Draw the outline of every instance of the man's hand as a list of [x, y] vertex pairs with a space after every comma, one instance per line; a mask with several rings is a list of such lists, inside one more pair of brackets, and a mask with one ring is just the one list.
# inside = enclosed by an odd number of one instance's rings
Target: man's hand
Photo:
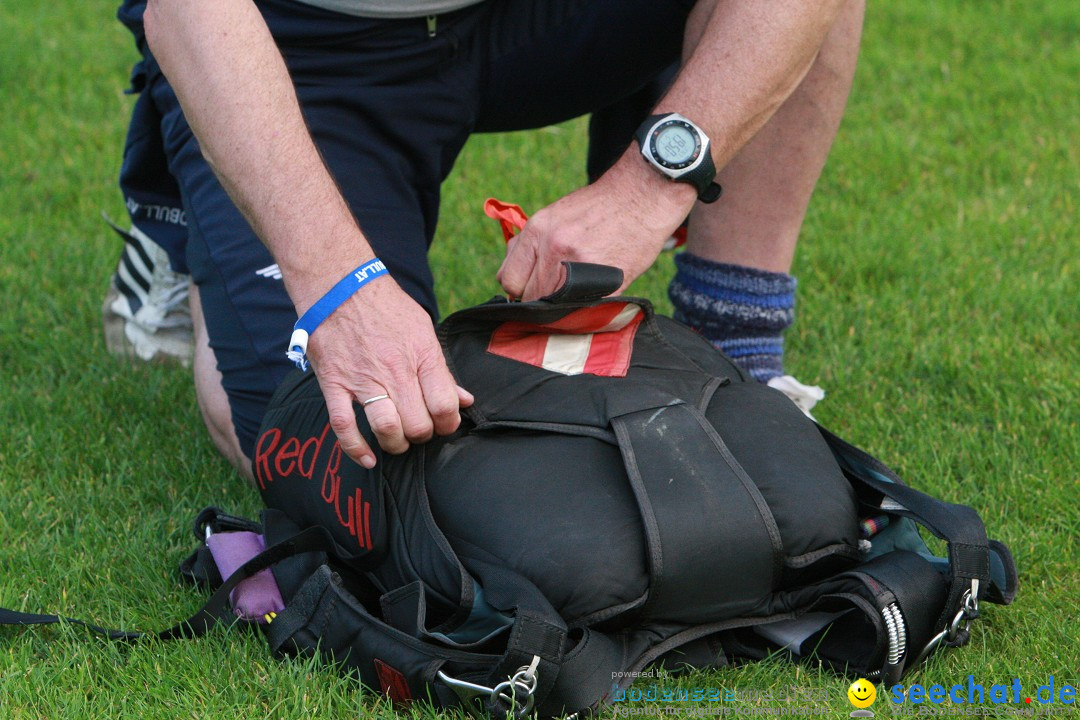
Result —
[[617, 164], [596, 182], [573, 192], [534, 214], [519, 234], [509, 241], [506, 257], [498, 274], [499, 282], [511, 297], [529, 301], [553, 293], [564, 281], [561, 261], [589, 262], [619, 267], [624, 273], [622, 291], [655, 261], [665, 241], [687, 216], [696, 199], [696, 191], [687, 184], [670, 182], [646, 165], [634, 146], [626, 152]]
[[388, 276], [371, 283], [332, 313], [311, 337], [308, 354], [319, 381], [328, 408], [330, 423], [345, 453], [368, 470], [375, 466], [375, 456], [357, 427], [354, 404], [382, 395], [390, 395], [363, 408], [380, 447], [393, 454], [404, 453], [411, 444], [428, 441], [434, 434], [445, 435], [453, 432], [460, 424], [459, 408], [471, 405], [474, 397], [457, 385], [447, 367], [429, 315]]

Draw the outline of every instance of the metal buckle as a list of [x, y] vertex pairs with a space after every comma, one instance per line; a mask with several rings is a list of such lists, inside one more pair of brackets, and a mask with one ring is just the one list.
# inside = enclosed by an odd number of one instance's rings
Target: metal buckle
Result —
[[449, 687], [458, 697], [464, 710], [471, 716], [477, 718], [484, 718], [487, 714], [482, 702], [482, 698], [489, 698], [494, 689], [485, 686], [450, 677], [441, 670], [437, 672], [437, 677]]
[[530, 665], [519, 668], [511, 678], [498, 684], [493, 688], [450, 677], [440, 670], [436, 676], [442, 681], [457, 695], [466, 711], [471, 717], [482, 718], [487, 716], [488, 708], [500, 710], [505, 717], [523, 718], [531, 713], [535, 702], [534, 694], [538, 684], [537, 669], [540, 660], [539, 656], [534, 656]]
[[961, 624], [963, 624], [962, 633], [968, 633], [973, 620], [978, 617], [978, 597], [979, 579], [973, 579], [971, 588], [965, 592], [962, 598], [961, 608], [947, 626], [933, 637], [929, 641], [911, 666], [915, 667], [921, 663], [940, 646], [942, 642], [951, 643], [961, 634]]

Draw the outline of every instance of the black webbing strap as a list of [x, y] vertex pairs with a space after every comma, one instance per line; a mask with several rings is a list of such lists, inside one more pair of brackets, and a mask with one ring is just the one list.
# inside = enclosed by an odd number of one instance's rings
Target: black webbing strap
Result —
[[888, 511], [911, 517], [947, 543], [951, 579], [948, 597], [937, 624], [938, 628], [947, 626], [963, 605], [963, 596], [972, 587], [972, 580], [978, 580], [980, 598], [990, 586], [990, 550], [984, 524], [978, 514], [971, 507], [945, 502], [897, 482], [889, 482], [895, 475], [875, 459], [829, 432], [821, 429], [827, 440], [855, 461], [876, 472], [861, 472], [855, 467], [849, 467], [855, 477], [869, 488], [897, 502], [903, 509], [888, 509]]
[[133, 641], [148, 638], [163, 640], [201, 637], [220, 622], [236, 618], [228, 612], [229, 596], [239, 583], [264, 569], [293, 556], [310, 552], [332, 552], [336, 545], [328, 532], [320, 526], [315, 526], [275, 545], [245, 563], [218, 588], [202, 608], [189, 618], [165, 630], [157, 632], [133, 632], [106, 628], [86, 621], [49, 614], [24, 613], [0, 607], [0, 625], [27, 626], [66, 623], [81, 626], [112, 640]]
[[[611, 419], [617, 437], [631, 487], [639, 507], [648, 544], [650, 587], [644, 613], [648, 618], [686, 623], [743, 613], [775, 587], [783, 567], [783, 548], [779, 529], [760, 491], [698, 408], [683, 403], [634, 412]], [[734, 592], [716, 594], [716, 588], [739, 588]]]
[[90, 623], [76, 619], [48, 614], [25, 613], [4, 608], [0, 608], [0, 625], [13, 626], [28, 626], [66, 623], [85, 627], [96, 633], [115, 640], [135, 640], [143, 637], [143, 633], [135, 633], [109, 629]]
[[500, 564], [471, 557], [464, 561], [468, 570], [476, 576], [488, 602], [497, 609], [513, 613], [514, 618], [505, 653], [493, 669], [489, 679], [494, 685], [514, 675], [519, 669], [530, 665], [534, 656], [540, 658], [537, 673], [538, 683], [533, 695], [537, 703], [545, 702], [560, 673], [567, 641], [567, 625], [540, 590], [526, 578]]
[[612, 690], [612, 676], [618, 671], [626, 671], [628, 661], [623, 643], [594, 629], [584, 629], [578, 644], [565, 655], [555, 685], [544, 702], [537, 704], [542, 715], [557, 717], [594, 707], [608, 699]]

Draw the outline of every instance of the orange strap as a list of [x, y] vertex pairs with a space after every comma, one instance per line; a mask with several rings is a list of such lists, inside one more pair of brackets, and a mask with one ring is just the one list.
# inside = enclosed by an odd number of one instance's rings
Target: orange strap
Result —
[[520, 206], [510, 203], [505, 203], [494, 198], [488, 198], [484, 204], [484, 211], [487, 216], [499, 222], [506, 242], [516, 235], [524, 226], [529, 219]]
[[[488, 198], [484, 204], [484, 211], [487, 216], [500, 222], [506, 243], [523, 228], [528, 219], [526, 214], [519, 205], [503, 202], [494, 198]], [[672, 250], [687, 244], [687, 226], [685, 222], [675, 230], [664, 246], [664, 250]]]

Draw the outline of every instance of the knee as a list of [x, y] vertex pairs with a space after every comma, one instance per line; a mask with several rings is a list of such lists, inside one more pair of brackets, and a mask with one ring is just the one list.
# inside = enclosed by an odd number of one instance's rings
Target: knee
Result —
[[205, 426], [216, 449], [238, 472], [250, 482], [254, 481], [250, 460], [242, 450], [233, 425], [230, 408], [224, 392], [219, 383], [216, 388], [207, 388], [206, 384], [196, 379], [196, 392], [198, 403]]
[[222, 383], [222, 377], [217, 367], [216, 358], [209, 342], [202, 313], [201, 300], [197, 289], [192, 287], [191, 298], [195, 343], [193, 370], [197, 402], [204, 422], [212, 441], [219, 452], [237, 471], [250, 482], [255, 482], [250, 461], [242, 449], [232, 419], [232, 412], [228, 397]]
[[205, 425], [213, 443], [221, 455], [243, 476], [249, 480], [253, 480], [250, 461], [241, 448], [232, 423], [226, 402], [224, 413], [215, 402], [203, 398], [200, 393], [199, 404]]

